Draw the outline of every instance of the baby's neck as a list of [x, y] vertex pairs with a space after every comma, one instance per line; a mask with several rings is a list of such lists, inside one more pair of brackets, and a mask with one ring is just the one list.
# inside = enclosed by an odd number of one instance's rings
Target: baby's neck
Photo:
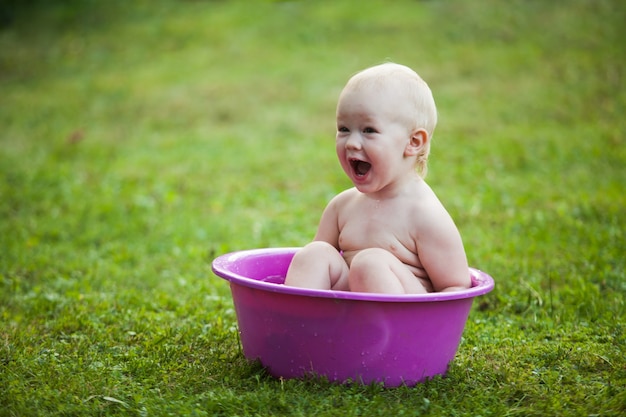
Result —
[[406, 196], [413, 197], [421, 192], [427, 185], [423, 178], [416, 174], [413, 176], [408, 177], [402, 181], [390, 184], [384, 188], [374, 192], [366, 193], [362, 194], [373, 201], [379, 201], [392, 200]]

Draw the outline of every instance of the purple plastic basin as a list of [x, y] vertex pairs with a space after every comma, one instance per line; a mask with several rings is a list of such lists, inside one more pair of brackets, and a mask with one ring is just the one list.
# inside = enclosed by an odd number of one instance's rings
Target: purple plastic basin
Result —
[[212, 267], [215, 274], [229, 281], [238, 323], [244, 355], [250, 360], [259, 360], [272, 376], [286, 378], [297, 378], [310, 374], [327, 377], [331, 381], [369, 384], [375, 382], [388, 386], [413, 385], [437, 375], [445, 374], [456, 353], [474, 298], [493, 290], [494, 280], [486, 273], [470, 268], [473, 288], [457, 292], [410, 295], [393, 295], [306, 289], [284, 286], [283, 281], [292, 258], [298, 248], [266, 248], [241, 251], [223, 255], [213, 260]]

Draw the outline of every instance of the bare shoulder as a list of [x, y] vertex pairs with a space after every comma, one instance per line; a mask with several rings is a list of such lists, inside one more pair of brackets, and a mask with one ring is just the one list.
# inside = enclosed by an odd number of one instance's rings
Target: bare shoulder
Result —
[[411, 202], [411, 209], [414, 214], [413, 219], [417, 222], [420, 227], [436, 230], [443, 226], [448, 226], [452, 223], [452, 219], [447, 210], [435, 193], [424, 181], [419, 187], [416, 198], [413, 198]]
[[355, 198], [361, 194], [355, 187], [352, 187], [341, 192], [334, 197], [333, 200], [338, 200], [342, 201], [354, 199]]
[[453, 219], [441, 201], [429, 186], [424, 183], [424, 187], [420, 189], [420, 195], [412, 202], [409, 231], [411, 230], [412, 238], [415, 242], [419, 252], [429, 252], [438, 248], [443, 251], [447, 250], [452, 246], [458, 246], [461, 240], [459, 231]]
[[336, 209], [340, 209], [344, 207], [357, 199], [360, 195], [359, 191], [355, 188], [349, 188], [336, 195], [329, 203], [328, 206]]

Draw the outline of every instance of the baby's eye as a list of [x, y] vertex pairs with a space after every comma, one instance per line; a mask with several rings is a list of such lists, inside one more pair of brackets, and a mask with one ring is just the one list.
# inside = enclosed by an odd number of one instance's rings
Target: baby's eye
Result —
[[343, 126], [339, 126], [337, 129], [338, 132], [349, 132], [349, 129]]
[[375, 133], [377, 132], [376, 129], [375, 129], [371, 127], [367, 127], [363, 129], [363, 132], [366, 133]]

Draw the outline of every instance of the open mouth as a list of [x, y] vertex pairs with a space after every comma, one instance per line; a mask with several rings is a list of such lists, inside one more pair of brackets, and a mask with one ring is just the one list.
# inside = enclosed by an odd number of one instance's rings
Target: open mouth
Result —
[[350, 162], [352, 168], [357, 177], [361, 177], [366, 175], [369, 171], [371, 167], [371, 164], [367, 162], [356, 159], [351, 159]]

